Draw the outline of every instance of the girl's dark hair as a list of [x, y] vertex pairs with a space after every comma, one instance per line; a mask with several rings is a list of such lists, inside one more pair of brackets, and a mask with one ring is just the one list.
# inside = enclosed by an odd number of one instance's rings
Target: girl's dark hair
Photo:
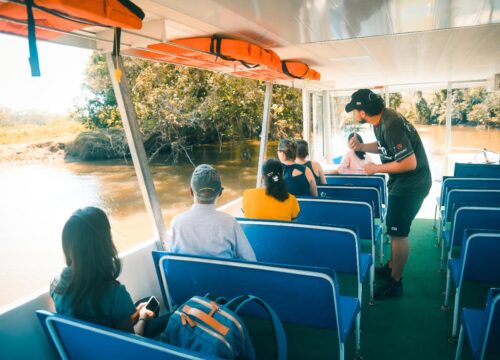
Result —
[[283, 166], [278, 159], [271, 158], [266, 161], [263, 166], [262, 170], [265, 182], [266, 190], [266, 194], [271, 196], [282, 202], [289, 198], [289, 194], [287, 190], [286, 184], [283, 178]]
[[[348, 141], [351, 140], [355, 134], [359, 143], [363, 143], [363, 140], [361, 136], [357, 133], [350, 133], [348, 137]], [[365, 155], [366, 153], [362, 151], [355, 151], [356, 156], [360, 159], [363, 160], [365, 159]]]
[[309, 155], [308, 148], [308, 143], [304, 140], [298, 140], [295, 142], [297, 147], [296, 153], [297, 151], [296, 156], [299, 158], [304, 159]]
[[297, 151], [297, 147], [296, 143], [292, 141], [287, 139], [284, 139], [279, 142], [278, 149], [278, 151], [280, 151], [284, 152], [287, 161], [288, 160], [295, 160]]
[[[75, 317], [84, 319], [89, 316], [89, 311], [94, 310], [95, 314], [99, 315], [101, 311], [100, 306], [102, 298], [111, 285], [118, 284], [116, 280], [121, 271], [121, 263], [111, 237], [110, 223], [104, 211], [95, 207], [87, 207], [74, 212], [65, 224], [62, 233], [62, 245], [67, 265], [72, 268], [70, 283], [63, 289], [56, 288], [55, 292], [72, 294], [72, 301], [71, 306]], [[90, 304], [91, 309], [87, 309]]]

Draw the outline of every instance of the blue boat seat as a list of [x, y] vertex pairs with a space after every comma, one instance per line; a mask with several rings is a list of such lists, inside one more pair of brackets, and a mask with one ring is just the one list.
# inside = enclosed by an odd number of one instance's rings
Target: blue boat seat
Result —
[[461, 163], [455, 163], [454, 174], [455, 177], [463, 177], [486, 178], [500, 178], [500, 164], [483, 164]]
[[461, 206], [455, 211], [451, 227], [443, 231], [443, 241], [441, 255], [441, 267], [442, 269], [445, 259], [446, 254], [447, 252], [446, 263], [452, 258], [452, 251], [454, 246], [461, 246], [465, 229], [475, 229], [500, 230], [500, 211], [500, 207], [488, 206]]
[[[181, 304], [193, 296], [210, 293], [229, 298], [244, 294], [251, 294], [261, 298], [271, 306], [282, 321], [310, 327], [336, 330], [338, 335], [339, 355], [342, 360], [345, 354], [344, 343], [356, 325], [356, 350], [359, 351], [359, 324], [355, 321], [360, 310], [360, 304], [357, 298], [339, 295], [337, 278], [335, 272], [329, 268], [300, 267], [211, 258], [167, 253], [160, 251], [153, 251], [153, 257], [166, 303], [171, 307]], [[260, 313], [250, 308], [246, 315], [260, 317]]]
[[[372, 275], [371, 268], [373, 261], [371, 254], [361, 253], [357, 233], [354, 229], [326, 226], [322, 226], [272, 221], [243, 219], [239, 218], [238, 221], [251, 245], [259, 262], [303, 266], [314, 266], [332, 269], [336, 272], [355, 275], [358, 280], [358, 298], [361, 304], [362, 296], [362, 285], [368, 274]], [[372, 294], [374, 277], [370, 276], [370, 289]]]
[[436, 205], [434, 217], [434, 228], [438, 220], [439, 226], [437, 233], [438, 243], [440, 242], [441, 236], [441, 230], [446, 222], [444, 218], [446, 210], [446, 204], [448, 197], [449, 191], [456, 189], [461, 190], [486, 189], [495, 190], [500, 190], [500, 178], [477, 178], [455, 177], [444, 176], [443, 179], [440, 196], [436, 198]]
[[485, 310], [477, 310], [464, 308], [462, 311], [462, 320], [455, 360], [460, 360], [463, 348], [464, 337], [467, 339], [472, 352], [473, 359], [482, 359], [487, 355], [492, 355], [492, 358], [500, 358], [500, 330], [500, 288], [493, 288], [489, 290]]
[[327, 185], [352, 186], [374, 187], [378, 189], [380, 194], [382, 204], [387, 205], [387, 192], [386, 181], [385, 176], [373, 175], [355, 176], [357, 175], [326, 175]]
[[342, 200], [366, 202], [372, 206], [374, 213], [374, 218], [383, 222], [385, 213], [382, 209], [382, 205], [380, 192], [377, 187], [355, 186], [344, 186], [322, 185], [317, 187], [318, 189], [318, 196], [322, 198], [328, 198], [336, 200]]
[[[464, 281], [474, 281], [494, 283], [500, 284], [500, 230], [495, 232], [479, 229], [475, 230], [469, 229], [464, 232], [464, 239], [460, 258], [450, 259], [448, 264], [452, 281], [456, 286], [452, 332], [452, 336], [457, 336], [458, 328], [458, 318], [459, 314], [462, 285]], [[444, 307], [448, 306], [450, 290], [450, 282], [447, 278]]]
[[300, 207], [300, 212], [296, 220], [297, 223], [305, 224], [335, 226], [344, 227], [357, 227], [360, 239], [366, 239], [371, 241], [371, 250], [372, 258], [375, 259], [375, 250], [379, 245], [379, 262], [382, 262], [383, 256], [383, 247], [382, 238], [383, 232], [382, 227], [374, 222], [373, 210], [370, 204], [364, 202], [313, 198], [311, 197], [305, 198], [299, 197], [298, 200]]
[[202, 354], [175, 347], [165, 343], [98, 325], [42, 310], [37, 310], [36, 314], [48, 339], [60, 359], [92, 360], [99, 359], [118, 359], [122, 360], [145, 359], [216, 359]]

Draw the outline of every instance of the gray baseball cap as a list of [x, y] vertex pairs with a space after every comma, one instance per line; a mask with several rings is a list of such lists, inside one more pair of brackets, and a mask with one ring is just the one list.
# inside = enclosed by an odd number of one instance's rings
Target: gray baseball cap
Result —
[[217, 171], [211, 166], [207, 164], [203, 164], [196, 167], [192, 175], [191, 180], [191, 187], [193, 191], [199, 199], [206, 200], [211, 200], [215, 199], [222, 189], [220, 177]]

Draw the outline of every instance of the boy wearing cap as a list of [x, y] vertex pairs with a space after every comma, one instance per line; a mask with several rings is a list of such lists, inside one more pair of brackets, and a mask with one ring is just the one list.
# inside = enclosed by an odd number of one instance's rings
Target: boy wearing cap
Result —
[[409, 246], [408, 237], [412, 223], [431, 187], [431, 176], [428, 162], [422, 142], [415, 128], [399, 113], [386, 107], [382, 98], [368, 89], [361, 89], [352, 94], [351, 101], [345, 107], [346, 112], [354, 111], [354, 118], [361, 123], [369, 123], [373, 125], [377, 142], [363, 144], [359, 142], [355, 136], [349, 141], [349, 146], [352, 150], [379, 153], [382, 164], [368, 164], [364, 166], [364, 172], [369, 175], [376, 173], [389, 173], [388, 187], [389, 191], [389, 198], [386, 219], [387, 232], [391, 239], [391, 258], [383, 267], [376, 269], [377, 275], [384, 277], [387, 281], [374, 292], [375, 299], [384, 299], [403, 295], [402, 276], [409, 252]]
[[254, 252], [249, 243], [238, 222], [230, 215], [216, 210], [215, 205], [217, 198], [221, 195], [223, 190], [219, 174], [212, 166], [205, 164], [197, 166], [192, 175], [190, 191], [195, 203], [190, 210], [178, 215], [172, 219], [169, 235], [169, 246], [171, 252], [178, 253], [254, 261], [256, 260]]

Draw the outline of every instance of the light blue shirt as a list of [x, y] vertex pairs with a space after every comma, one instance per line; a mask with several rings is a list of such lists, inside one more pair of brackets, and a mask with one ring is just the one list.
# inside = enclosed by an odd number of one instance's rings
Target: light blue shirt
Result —
[[256, 257], [241, 227], [234, 217], [221, 211], [217, 211], [214, 204], [194, 204], [191, 209], [173, 218], [169, 234], [169, 247], [171, 252], [176, 253], [197, 255], [231, 259], [241, 259], [249, 261], [255, 261]]

